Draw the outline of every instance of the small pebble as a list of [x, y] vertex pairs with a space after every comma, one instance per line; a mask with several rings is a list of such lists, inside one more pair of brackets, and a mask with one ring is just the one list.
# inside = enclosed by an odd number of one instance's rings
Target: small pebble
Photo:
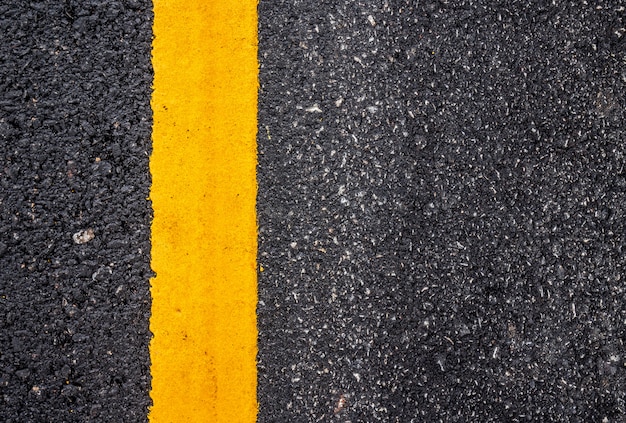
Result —
[[95, 235], [94, 231], [91, 227], [87, 229], [83, 230], [77, 232], [73, 234], [72, 238], [76, 244], [84, 244], [94, 239]]

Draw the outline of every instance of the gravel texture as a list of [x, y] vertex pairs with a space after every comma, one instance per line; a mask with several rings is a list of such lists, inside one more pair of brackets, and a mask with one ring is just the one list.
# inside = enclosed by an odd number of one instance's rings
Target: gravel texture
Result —
[[317, 1], [260, 1], [259, 196], [259, 330], [259, 422], [626, 422], [626, 303], [626, 244], [625, 101], [626, 83], [625, 4], [620, 1]]
[[0, 223], [0, 421], [7, 423], [50, 422], [145, 422], [149, 398], [148, 320], [150, 308], [149, 285], [149, 226], [150, 218], [148, 156], [150, 149], [151, 112], [149, 103], [152, 72], [150, 63], [151, 5], [149, 1], [84, 0], [44, 1], [3, 0], [0, 4]]
[[[463, 1], [260, 1], [259, 193], [259, 380], [260, 422], [494, 422], [509, 421], [626, 422], [626, 338], [625, 124], [626, 44], [623, 2]], [[149, 203], [151, 2], [144, 0], [5, 1], [0, 4], [0, 363], [0, 422], [145, 422], [149, 398]]]

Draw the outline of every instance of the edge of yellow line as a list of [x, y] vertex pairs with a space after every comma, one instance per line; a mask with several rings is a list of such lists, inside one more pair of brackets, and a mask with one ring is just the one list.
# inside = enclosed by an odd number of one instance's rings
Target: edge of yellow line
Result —
[[150, 163], [152, 178], [151, 198], [154, 212], [152, 227], [152, 267], [157, 276], [151, 281], [152, 307], [150, 326], [153, 336], [150, 345], [153, 405], [148, 413], [151, 423], [196, 422], [255, 422], [258, 408], [256, 393], [257, 382], [256, 365], [257, 344], [256, 309], [257, 299], [256, 146], [258, 73], [257, 54], [257, 2], [248, 0], [154, 0], [153, 53], [154, 83], [152, 100], [153, 118], [153, 150]]

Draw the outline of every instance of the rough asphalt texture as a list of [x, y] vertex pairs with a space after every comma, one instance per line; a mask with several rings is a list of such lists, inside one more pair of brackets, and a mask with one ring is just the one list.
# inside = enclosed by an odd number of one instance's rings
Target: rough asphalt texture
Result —
[[626, 422], [626, 173], [625, 102], [626, 83], [625, 4], [620, 1], [451, 1], [260, 1], [259, 222], [259, 261], [264, 269], [259, 278], [259, 422]]
[[151, 111], [149, 103], [152, 78], [150, 60], [151, 26], [151, 5], [149, 1], [81, 0], [47, 1], [2, 0], [0, 6], [0, 421], [4, 423], [47, 422], [146, 422], [149, 381], [149, 223], [150, 219], [148, 157], [150, 150]]
[[[259, 422], [461, 422], [513, 421], [626, 422], [625, 203], [625, 28], [623, 2], [541, 2], [295, 1], [260, 1], [259, 220], [259, 261], [264, 269], [259, 278]], [[142, 0], [5, 1], [0, 9], [0, 422], [142, 422], [149, 404], [149, 201], [151, 4]]]

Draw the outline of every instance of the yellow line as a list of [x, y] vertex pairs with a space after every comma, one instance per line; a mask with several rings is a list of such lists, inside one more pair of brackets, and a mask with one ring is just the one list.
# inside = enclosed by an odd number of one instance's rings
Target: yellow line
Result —
[[257, 5], [255, 0], [154, 0], [154, 38], [153, 47], [154, 91], [152, 101], [154, 120], [151, 164], [154, 217], [152, 225], [152, 267], [157, 275], [152, 281], [152, 312], [150, 327], [154, 337], [150, 345], [153, 405], [149, 414], [151, 423], [198, 422], [255, 422], [257, 413], [256, 384], [256, 269], [257, 233], [255, 209], [256, 188], [257, 38]]

